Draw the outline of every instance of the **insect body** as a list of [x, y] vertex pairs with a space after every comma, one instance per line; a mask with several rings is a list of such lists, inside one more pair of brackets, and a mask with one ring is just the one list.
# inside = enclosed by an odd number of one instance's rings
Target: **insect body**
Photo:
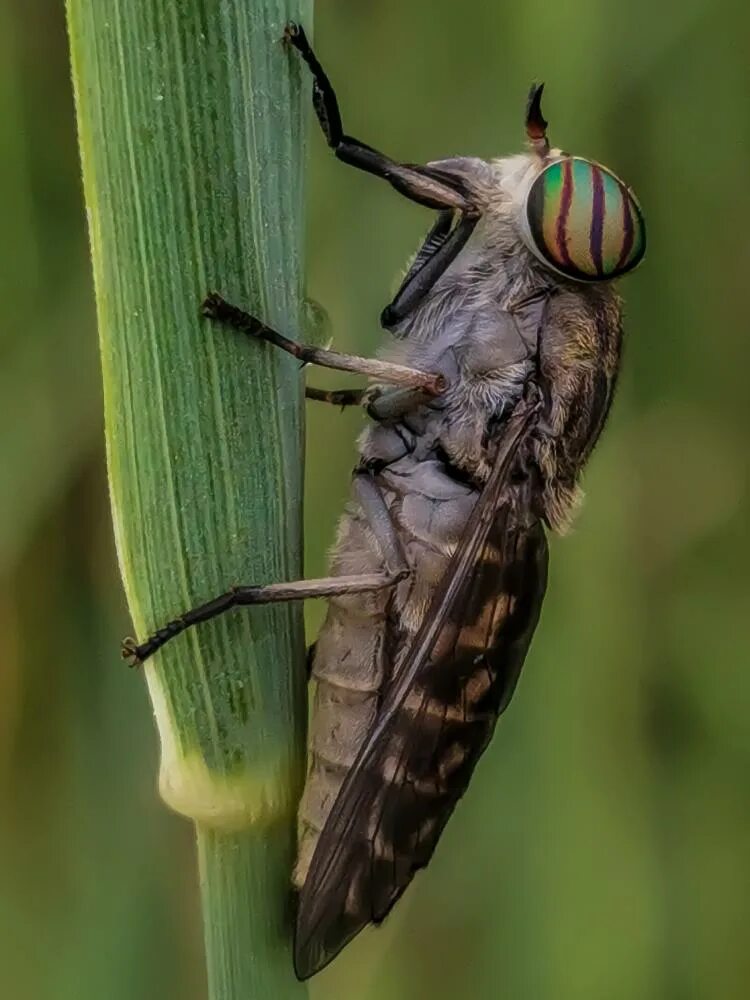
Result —
[[141, 645], [129, 641], [125, 652], [142, 660], [183, 629], [239, 604], [329, 596], [329, 611], [312, 655], [312, 674], [317, 683], [310, 739], [310, 768], [299, 814], [299, 851], [293, 879], [299, 893], [294, 966], [302, 979], [321, 969], [365, 924], [382, 920], [431, 853], [513, 691], [536, 624], [546, 585], [547, 553], [545, 529], [564, 530], [578, 498], [578, 478], [606, 419], [618, 371], [621, 341], [620, 303], [609, 281], [637, 265], [645, 250], [644, 224], [635, 197], [615, 175], [597, 164], [550, 149], [540, 107], [541, 87], [533, 87], [526, 116], [531, 151], [504, 159], [455, 158], [419, 166], [399, 164], [344, 134], [334, 92], [301, 30], [291, 25], [286, 36], [314, 72], [314, 105], [327, 140], [341, 160], [389, 180], [402, 194], [440, 213], [382, 319], [397, 341], [384, 360], [354, 358], [297, 344], [213, 295], [203, 311], [310, 362], [367, 374], [374, 380], [367, 392], [329, 394], [333, 402], [365, 402], [373, 424], [363, 437], [349, 505], [341, 520], [328, 579], [235, 589], [165, 625]]

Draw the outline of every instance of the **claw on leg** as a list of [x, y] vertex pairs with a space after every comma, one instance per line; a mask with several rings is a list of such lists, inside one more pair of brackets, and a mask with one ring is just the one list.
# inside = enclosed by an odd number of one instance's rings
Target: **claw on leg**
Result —
[[204, 317], [213, 321], [225, 323], [250, 335], [257, 335], [266, 329], [265, 325], [255, 317], [233, 305], [223, 298], [219, 293], [212, 291], [207, 294], [200, 307], [200, 314]]
[[200, 314], [206, 318], [213, 319], [217, 319], [217, 308], [224, 300], [215, 292], [211, 291], [205, 297], [200, 306]]
[[129, 636], [124, 638], [121, 644], [121, 657], [132, 669], [142, 665], [143, 660], [139, 652], [139, 647], [135, 638]]
[[294, 22], [290, 21], [285, 26], [281, 40], [285, 45], [294, 44], [295, 39], [299, 36], [300, 30], [299, 26]]

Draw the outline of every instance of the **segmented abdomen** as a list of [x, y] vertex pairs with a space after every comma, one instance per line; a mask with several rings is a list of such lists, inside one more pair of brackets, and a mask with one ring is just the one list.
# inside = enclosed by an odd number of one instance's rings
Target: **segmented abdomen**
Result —
[[[407, 451], [379, 471], [378, 482], [412, 572], [409, 578], [393, 590], [332, 598], [315, 649], [311, 675], [317, 686], [310, 729], [310, 768], [299, 812], [299, 850], [293, 880], [298, 889], [304, 883], [318, 838], [344, 780], [376, 718], [383, 686], [397, 673], [399, 663], [421, 623], [434, 589], [442, 576], [478, 495], [473, 488], [452, 478], [438, 460], [419, 460]], [[355, 498], [341, 519], [331, 567], [333, 576], [383, 572], [385, 568], [378, 539]], [[388, 432], [378, 427], [374, 436], [384, 437]]]

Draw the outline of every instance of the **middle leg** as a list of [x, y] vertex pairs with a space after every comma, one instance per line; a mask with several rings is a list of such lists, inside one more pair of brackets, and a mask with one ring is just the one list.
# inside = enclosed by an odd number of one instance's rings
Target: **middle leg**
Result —
[[305, 398], [313, 400], [328, 403], [332, 405], [340, 406], [342, 409], [348, 406], [361, 406], [364, 400], [367, 390], [361, 389], [324, 390], [310, 386], [305, 386]]
[[385, 388], [378, 386], [372, 386], [366, 389], [338, 390], [324, 390], [309, 386], [305, 388], [305, 398], [339, 406], [343, 409], [348, 406], [364, 406], [369, 417], [378, 422], [395, 420], [429, 402], [433, 396], [423, 388], [401, 387], [400, 386]]
[[246, 334], [268, 342], [297, 358], [305, 364], [315, 364], [323, 367], [362, 374], [379, 381], [422, 389], [432, 396], [440, 395], [446, 389], [446, 379], [438, 373], [429, 373], [405, 366], [379, 360], [350, 355], [298, 343], [278, 333], [246, 312], [227, 302], [216, 293], [211, 293], [202, 304], [201, 310], [203, 315], [232, 327]]

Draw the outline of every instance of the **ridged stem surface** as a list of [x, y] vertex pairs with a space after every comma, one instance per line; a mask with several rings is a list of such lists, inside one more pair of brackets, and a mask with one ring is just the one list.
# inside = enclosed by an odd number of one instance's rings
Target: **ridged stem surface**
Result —
[[[279, 41], [289, 18], [310, 22], [310, 0], [68, 0], [68, 20], [100, 333], [109, 480], [119, 560], [136, 633], [140, 638], [166, 620], [240, 582], [253, 584], [298, 578], [301, 573], [301, 391], [299, 366], [291, 359], [200, 319], [198, 305], [208, 289], [217, 289], [292, 336], [297, 337], [302, 289], [303, 161], [306, 114], [301, 95], [302, 68]], [[205, 919], [210, 995], [215, 999], [300, 996], [291, 965], [287, 903], [294, 838], [294, 812], [303, 772], [305, 715], [302, 618], [299, 606], [288, 605], [235, 612], [184, 634], [144, 667], [161, 740], [160, 792], [168, 805], [196, 822]]]

